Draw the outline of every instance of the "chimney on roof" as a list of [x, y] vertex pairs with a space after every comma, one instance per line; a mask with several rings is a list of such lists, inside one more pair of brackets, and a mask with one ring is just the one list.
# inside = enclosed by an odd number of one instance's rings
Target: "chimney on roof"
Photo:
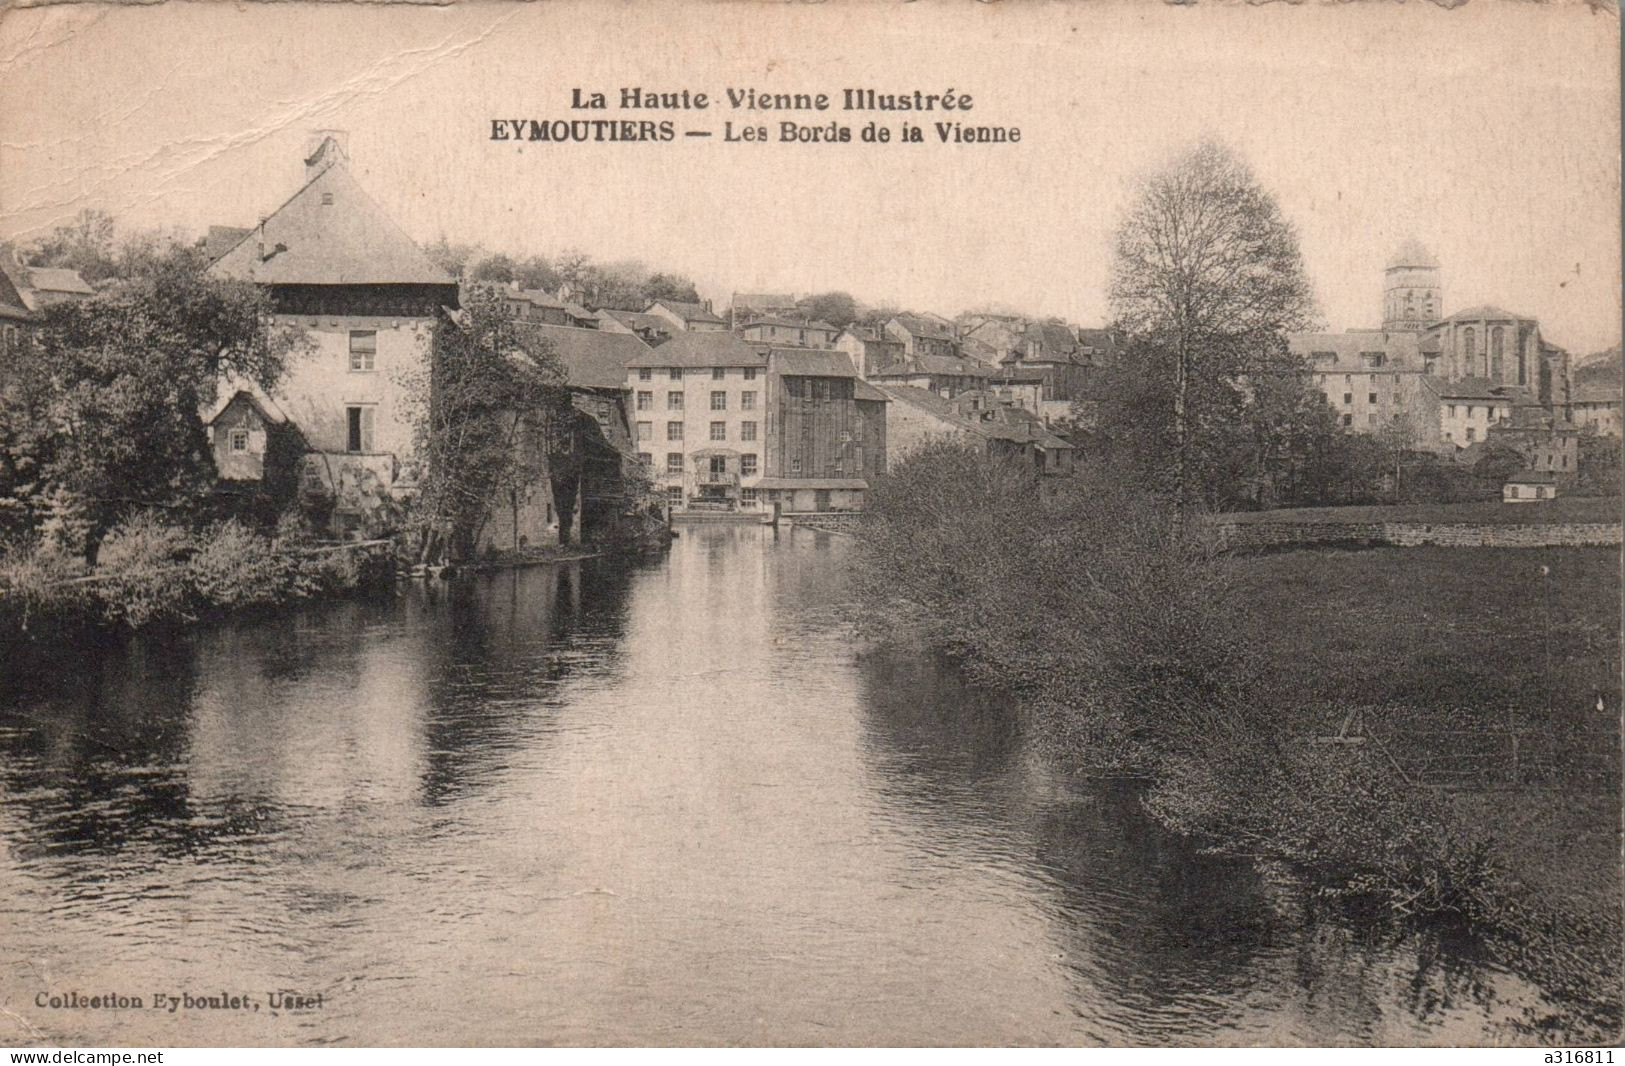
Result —
[[348, 163], [348, 131], [332, 129], [319, 129], [311, 132], [304, 155], [305, 169], [305, 179], [307, 184], [335, 163]]

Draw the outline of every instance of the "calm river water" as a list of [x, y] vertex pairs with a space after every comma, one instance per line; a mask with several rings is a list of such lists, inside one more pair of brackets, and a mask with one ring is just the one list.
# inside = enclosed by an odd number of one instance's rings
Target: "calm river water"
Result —
[[[0, 1041], [83, 1045], [677, 1043], [1455, 1043], [1522, 1039], [1504, 1026], [1534, 995], [1462, 947], [1353, 926], [1237, 862], [1202, 857], [1147, 822], [1130, 787], [1059, 780], [1027, 748], [1016, 711], [965, 689], [951, 672], [922, 657], [860, 656], [849, 621], [844, 538], [802, 531], [717, 527], [687, 529], [668, 558], [625, 572], [592, 561], [405, 590], [391, 602], [339, 605], [147, 641], [83, 664], [51, 694], [0, 698]], [[155, 1009], [158, 994], [246, 997], [248, 1009]], [[141, 997], [144, 1007], [112, 1011], [38, 1005], [72, 995]], [[274, 1009], [273, 991], [321, 995], [320, 1007]]]

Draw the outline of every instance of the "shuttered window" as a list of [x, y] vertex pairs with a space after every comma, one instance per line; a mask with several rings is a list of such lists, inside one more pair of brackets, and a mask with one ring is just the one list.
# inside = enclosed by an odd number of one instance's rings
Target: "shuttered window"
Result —
[[377, 345], [377, 331], [367, 330], [354, 330], [349, 333], [350, 370], [355, 371], [371, 371], [375, 369], [375, 360]]

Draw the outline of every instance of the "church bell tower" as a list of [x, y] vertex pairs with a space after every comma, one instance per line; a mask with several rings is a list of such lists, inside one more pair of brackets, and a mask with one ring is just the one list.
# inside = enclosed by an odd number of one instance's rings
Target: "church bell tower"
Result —
[[1417, 332], [1443, 318], [1441, 275], [1438, 261], [1417, 241], [1408, 239], [1388, 261], [1385, 270], [1382, 327], [1385, 332]]

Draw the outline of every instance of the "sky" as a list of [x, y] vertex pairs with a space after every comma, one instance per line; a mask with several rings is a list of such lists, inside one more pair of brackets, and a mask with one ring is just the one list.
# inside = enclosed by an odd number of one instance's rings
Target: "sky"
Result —
[[[0, 23], [0, 238], [30, 240], [88, 206], [110, 211], [123, 225], [200, 232], [210, 224], [251, 225], [297, 190], [312, 129], [346, 129], [355, 176], [413, 238], [474, 242], [516, 255], [580, 250], [602, 260], [633, 258], [690, 276], [721, 306], [732, 291], [849, 291], [862, 300], [948, 314], [992, 304], [1092, 325], [1105, 322], [1112, 233], [1139, 179], [1203, 136], [1236, 148], [1295, 225], [1327, 327], [1376, 327], [1385, 259], [1404, 238], [1417, 237], [1442, 261], [1447, 310], [1489, 302], [1540, 319], [1547, 339], [1584, 354], [1620, 340], [1619, 19], [1581, 5], [1475, 0], [1451, 11], [1425, 3], [1170, 6], [1158, 3], [590, 3], [562, 0], [544, 5], [186, 4], [11, 8]], [[730, 110], [722, 99], [727, 88], [838, 94], [843, 87], [972, 95], [972, 111], [928, 115], [924, 144], [725, 143], [722, 124], [766, 126], [774, 139], [784, 115]], [[492, 119], [661, 118], [714, 135], [662, 143], [570, 144], [492, 141]], [[571, 111], [571, 89], [617, 95], [629, 87], [710, 94], [710, 110], [667, 113]], [[939, 144], [930, 119], [1020, 128], [1019, 144]], [[872, 116], [893, 131], [911, 116], [834, 111], [788, 117], [860, 130]]]

